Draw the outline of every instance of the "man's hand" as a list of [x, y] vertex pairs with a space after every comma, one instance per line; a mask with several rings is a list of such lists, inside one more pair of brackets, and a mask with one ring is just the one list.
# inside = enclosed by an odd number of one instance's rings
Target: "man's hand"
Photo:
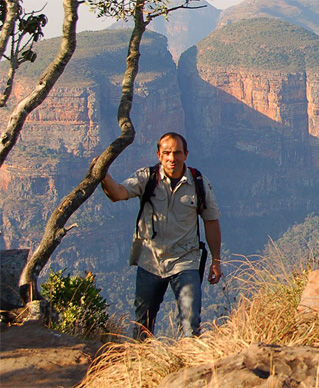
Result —
[[221, 248], [221, 234], [219, 222], [218, 220], [204, 220], [205, 234], [208, 245], [213, 259], [209, 271], [208, 281], [210, 284], [214, 284], [218, 283], [222, 275], [221, 268], [220, 252]]
[[116, 202], [122, 200], [126, 200], [130, 197], [126, 188], [120, 184], [117, 184], [109, 174], [107, 173], [103, 180], [101, 182], [102, 188], [106, 195], [114, 202]]
[[222, 276], [220, 261], [221, 260], [215, 260], [211, 265], [209, 271], [208, 282], [211, 284], [217, 284]]

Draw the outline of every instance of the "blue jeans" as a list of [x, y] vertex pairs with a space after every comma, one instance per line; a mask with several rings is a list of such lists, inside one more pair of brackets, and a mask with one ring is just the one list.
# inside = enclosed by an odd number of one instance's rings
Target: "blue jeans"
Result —
[[133, 338], [142, 340], [147, 337], [147, 331], [153, 333], [157, 314], [159, 310], [169, 283], [174, 293], [178, 306], [178, 319], [179, 329], [185, 337], [200, 334], [201, 295], [201, 284], [198, 270], [186, 270], [166, 278], [162, 278], [138, 267], [136, 279], [135, 312], [137, 324], [133, 327]]

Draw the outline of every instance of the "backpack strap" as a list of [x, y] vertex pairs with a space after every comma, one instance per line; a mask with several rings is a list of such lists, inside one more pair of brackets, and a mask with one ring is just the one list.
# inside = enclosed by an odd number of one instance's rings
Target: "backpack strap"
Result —
[[[205, 190], [202, 175], [199, 170], [195, 169], [196, 168], [189, 167], [192, 174], [195, 185], [195, 187], [197, 198], [197, 214], [199, 215], [202, 211], [202, 210], [207, 208], [206, 203], [205, 194]], [[199, 220], [197, 215], [197, 231], [199, 242], [199, 248], [202, 252], [200, 260], [200, 264], [199, 271], [201, 283], [202, 283], [205, 270], [206, 262], [208, 253], [206, 247], [205, 242], [200, 240], [200, 233]]]
[[195, 184], [195, 188], [197, 197], [197, 213], [200, 214], [202, 210], [207, 208], [206, 203], [205, 195], [205, 191], [202, 174], [201, 175], [200, 171], [194, 168], [190, 167], [188, 167], [192, 174], [193, 179]]
[[[149, 167], [150, 173], [150, 174], [149, 178], [145, 187], [145, 189], [140, 201], [140, 208], [137, 216], [136, 223], [136, 236], [138, 236], [138, 227], [139, 221], [143, 212], [144, 208], [146, 202], [149, 202], [154, 210], [151, 198], [154, 194], [153, 194], [156, 186], [157, 186], [159, 178], [159, 163], [154, 166]], [[154, 239], [156, 235], [156, 232], [154, 226], [154, 219], [152, 215], [152, 226], [153, 232], [152, 239]], [[154, 216], [154, 211], [153, 214]]]

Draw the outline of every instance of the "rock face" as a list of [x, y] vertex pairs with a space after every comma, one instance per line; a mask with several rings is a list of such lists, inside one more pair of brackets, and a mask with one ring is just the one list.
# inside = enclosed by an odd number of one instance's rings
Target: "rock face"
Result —
[[214, 388], [220, 387], [227, 388], [273, 387], [279, 388], [290, 387], [315, 387], [317, 379], [317, 370], [319, 362], [319, 349], [311, 347], [286, 347], [266, 345], [259, 344], [251, 346], [240, 353], [221, 359], [215, 363], [189, 368], [185, 368], [166, 377], [159, 386], [161, 388], [199, 388], [208, 386]]
[[0, 275], [0, 310], [5, 310], [10, 309], [13, 307], [22, 306], [22, 302], [19, 296], [19, 286], [18, 286], [21, 273], [27, 261], [29, 250], [25, 249], [17, 250], [19, 249], [14, 249], [10, 250], [0, 250], [0, 264], [1, 268]]
[[[319, 68], [309, 60], [309, 65], [303, 67], [300, 62], [307, 62], [307, 54], [302, 51], [303, 42], [313, 41], [315, 51], [319, 52], [319, 40], [315, 35], [306, 33], [301, 29], [296, 30], [301, 34], [295, 37], [294, 30], [284, 23], [267, 19], [252, 19], [217, 31], [183, 54], [179, 64], [179, 81], [182, 94], [187, 126], [201, 129], [200, 134], [196, 137], [201, 144], [207, 144], [207, 149], [201, 149], [201, 155], [205, 152], [209, 154], [212, 141], [219, 147], [235, 148], [262, 156], [279, 164], [314, 165], [309, 146], [312, 136], [316, 137], [318, 116], [318, 92], [317, 83]], [[290, 44], [285, 46], [281, 40], [284, 30], [294, 45], [299, 43], [299, 56], [292, 57]], [[264, 33], [269, 35], [269, 41], [264, 41]], [[263, 43], [262, 53], [258, 48]], [[207, 137], [212, 139], [207, 142]]]
[[[180, 78], [181, 88], [189, 89], [188, 77], [192, 83], [191, 88], [197, 92], [193, 99], [189, 99], [183, 93], [185, 104], [187, 104], [186, 117], [194, 117], [192, 125], [202, 130], [197, 140], [202, 144], [206, 143], [206, 147], [201, 150], [209, 156], [213, 142], [220, 147], [234, 147], [240, 150], [253, 153], [274, 161], [278, 164], [286, 164], [297, 163], [301, 165], [313, 164], [309, 157], [309, 133], [314, 132], [313, 127], [308, 128], [308, 119], [311, 123], [318, 120], [318, 114], [313, 108], [314, 103], [309, 104], [305, 96], [310, 93], [314, 85], [307, 82], [305, 73], [288, 74], [275, 71], [258, 71], [258, 70], [218, 68], [209, 64], [200, 63], [200, 51], [198, 54], [199, 60], [196, 65], [196, 69], [185, 69], [183, 61], [180, 68]], [[209, 105], [202, 102], [209, 99]], [[251, 131], [250, 136], [247, 136], [247, 131]], [[308, 111], [313, 113], [310, 118]], [[213, 139], [207, 142], [207, 137]], [[201, 98], [196, 98], [199, 93]]]
[[318, 75], [310, 73], [307, 78], [306, 92], [306, 96], [308, 103], [308, 112], [309, 128], [309, 132], [313, 137], [319, 138], [319, 117], [318, 113], [319, 109], [319, 86]]

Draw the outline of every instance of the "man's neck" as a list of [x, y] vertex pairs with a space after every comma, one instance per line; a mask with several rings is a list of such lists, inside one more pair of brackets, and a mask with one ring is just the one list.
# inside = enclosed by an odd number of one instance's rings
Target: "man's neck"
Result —
[[165, 174], [168, 178], [176, 180], [176, 179], [180, 180], [183, 176], [185, 172], [186, 168], [185, 163], [181, 172], [177, 172], [173, 174], [170, 174], [165, 171], [164, 167], [163, 166], [163, 170]]
[[170, 178], [170, 182], [172, 191], [174, 191], [175, 188], [179, 182], [181, 178]]

